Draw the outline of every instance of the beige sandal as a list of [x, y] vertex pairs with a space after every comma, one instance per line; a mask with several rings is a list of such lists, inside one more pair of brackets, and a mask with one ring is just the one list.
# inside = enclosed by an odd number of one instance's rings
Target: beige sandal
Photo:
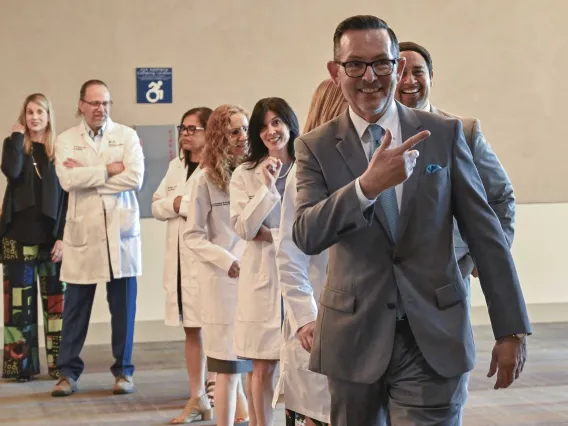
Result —
[[207, 420], [211, 420], [213, 416], [213, 412], [206, 393], [200, 397], [196, 398], [190, 398], [180, 415], [171, 420], [170, 424], [185, 424], [200, 420], [204, 421]]

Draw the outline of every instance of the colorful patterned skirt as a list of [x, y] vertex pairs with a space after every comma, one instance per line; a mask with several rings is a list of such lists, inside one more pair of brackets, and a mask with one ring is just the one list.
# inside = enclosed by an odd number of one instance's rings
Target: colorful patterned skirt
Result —
[[[286, 426], [306, 426], [306, 416], [288, 409], [285, 409], [286, 419]], [[317, 426], [328, 426], [328, 424], [322, 422], [314, 419], [309, 419]]]
[[4, 351], [2, 377], [10, 379], [27, 380], [40, 373], [38, 334], [38, 310], [37, 306], [38, 278], [42, 304], [48, 372], [51, 377], [57, 377], [56, 365], [61, 337], [62, 319], [65, 284], [59, 281], [60, 264], [51, 263], [51, 246], [44, 245], [25, 246], [14, 240], [3, 237], [2, 242], [2, 255], [4, 286]]

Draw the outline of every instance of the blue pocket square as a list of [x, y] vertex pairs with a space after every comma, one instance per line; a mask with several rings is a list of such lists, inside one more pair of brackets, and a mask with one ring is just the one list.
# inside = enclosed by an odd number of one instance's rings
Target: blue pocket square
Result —
[[436, 172], [442, 169], [442, 167], [436, 164], [429, 164], [426, 168], [426, 172], [427, 174], [431, 174]]

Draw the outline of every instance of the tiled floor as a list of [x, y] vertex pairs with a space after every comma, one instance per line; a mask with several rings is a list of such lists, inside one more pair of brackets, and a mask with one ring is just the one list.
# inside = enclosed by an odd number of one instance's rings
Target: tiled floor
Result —
[[[112, 396], [109, 391], [113, 381], [108, 368], [112, 361], [110, 346], [90, 346], [83, 351], [87, 369], [80, 381], [80, 392], [68, 398], [53, 398], [48, 394], [53, 382], [43, 379], [23, 384], [0, 382], [0, 423], [10, 425], [30, 424], [47, 425], [155, 425], [166, 424], [184, 405], [187, 394], [187, 378], [184, 367], [183, 348], [181, 342], [165, 343], [137, 344], [135, 348], [137, 394], [127, 396]], [[486, 378], [492, 344], [492, 336], [489, 327], [477, 327], [475, 331], [478, 353], [478, 364], [471, 377], [469, 398], [465, 411], [464, 426], [529, 426], [568, 425], [568, 324], [535, 324], [534, 335], [529, 338], [529, 360], [522, 378], [510, 390], [492, 390], [493, 380]], [[283, 426], [283, 408], [279, 405], [276, 426]], [[203, 426], [210, 423], [196, 423]]]

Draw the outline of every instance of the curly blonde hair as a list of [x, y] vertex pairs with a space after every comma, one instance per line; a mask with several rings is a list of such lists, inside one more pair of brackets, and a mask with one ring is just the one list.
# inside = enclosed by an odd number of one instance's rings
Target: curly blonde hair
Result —
[[228, 129], [230, 125], [230, 120], [232, 115], [241, 113], [249, 119], [249, 113], [240, 106], [225, 104], [216, 108], [210, 116], [207, 124], [205, 136], [206, 140], [205, 146], [202, 153], [201, 166], [207, 173], [213, 184], [224, 192], [227, 192], [233, 170], [242, 162], [243, 157], [234, 158], [230, 152], [231, 147]]

